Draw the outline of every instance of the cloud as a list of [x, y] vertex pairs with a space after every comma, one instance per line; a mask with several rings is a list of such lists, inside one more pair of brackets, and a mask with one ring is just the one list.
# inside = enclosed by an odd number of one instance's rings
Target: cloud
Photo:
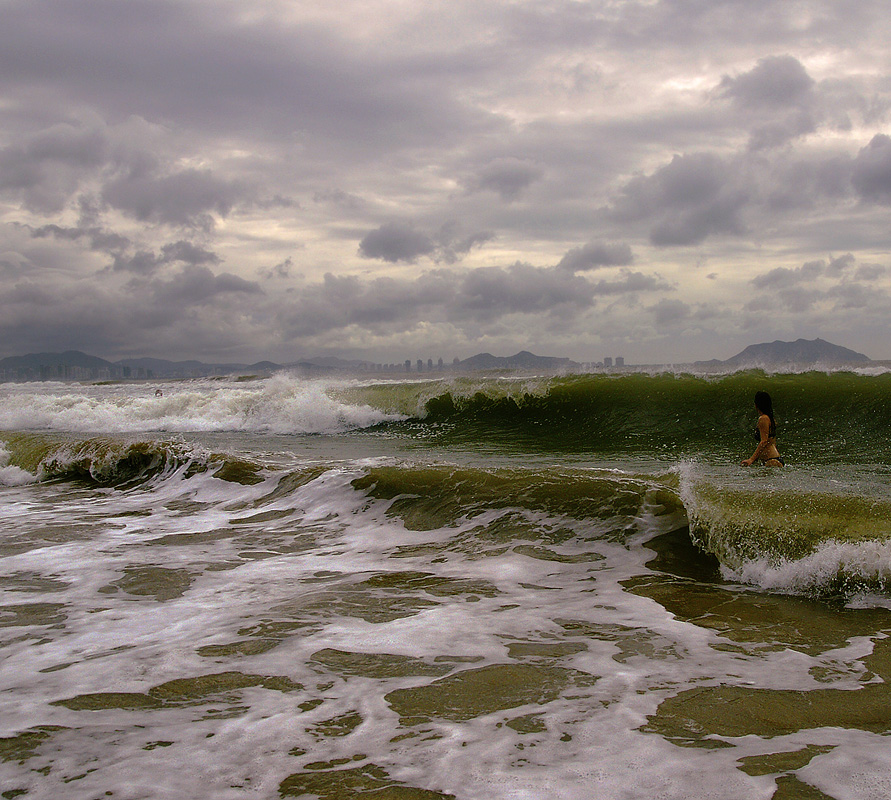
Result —
[[541, 179], [544, 171], [538, 166], [528, 161], [515, 158], [500, 158], [494, 160], [483, 168], [476, 174], [466, 180], [468, 192], [492, 191], [499, 195], [503, 201], [510, 202], [517, 200], [524, 191], [534, 182]]
[[669, 291], [674, 287], [658, 275], [649, 275], [639, 272], [632, 272], [628, 270], [622, 270], [618, 280], [601, 280], [593, 285], [593, 292], [597, 295], [608, 295], [637, 293], [651, 291]]
[[863, 199], [886, 205], [891, 204], [891, 137], [884, 134], [878, 134], [871, 139], [868, 145], [861, 150], [854, 161], [852, 179], [854, 187]]
[[610, 217], [620, 222], [646, 221], [650, 223], [650, 241], [656, 246], [676, 246], [698, 244], [710, 236], [721, 234], [740, 236], [746, 231], [740, 215], [748, 198], [748, 192], [739, 185], [729, 164], [713, 154], [701, 153], [685, 156], [675, 155], [671, 162], [655, 171], [652, 175], [635, 178], [627, 183], [609, 211]]
[[204, 227], [208, 226], [208, 215], [214, 212], [225, 218], [238, 200], [245, 197], [245, 188], [236, 182], [216, 177], [211, 170], [186, 169], [169, 175], [147, 175], [138, 173], [124, 175], [108, 183], [102, 193], [103, 200], [113, 207], [126, 213], [139, 221], [165, 223], [175, 225], [193, 225], [197, 223]]
[[216, 275], [206, 267], [187, 265], [169, 279], [155, 279], [146, 288], [156, 303], [179, 308], [187, 307], [202, 303], [217, 295], [225, 293], [263, 294], [258, 284], [228, 273]]
[[129, 247], [131, 243], [128, 238], [120, 234], [104, 230], [99, 227], [65, 227], [54, 224], [38, 227], [32, 231], [32, 236], [37, 239], [50, 237], [70, 241], [88, 240], [90, 249], [94, 251], [106, 253], [117, 253]]
[[851, 271], [855, 264], [856, 260], [852, 253], [848, 253], [843, 255], [829, 259], [829, 261], [821, 260], [810, 261], [797, 268], [777, 268], [756, 276], [749, 282], [758, 289], [786, 289], [802, 285], [811, 285], [820, 277], [841, 278]]
[[458, 224], [453, 221], [441, 226], [435, 235], [429, 236], [407, 223], [388, 223], [366, 234], [359, 244], [359, 254], [365, 258], [374, 258], [393, 263], [401, 262], [412, 263], [423, 256], [450, 264], [457, 262], [474, 248], [481, 246], [493, 238], [493, 233], [483, 231], [469, 234], [462, 234]]
[[415, 229], [409, 225], [401, 223], [388, 223], [368, 233], [361, 241], [359, 247], [359, 252], [362, 257], [379, 259], [392, 263], [401, 262], [413, 262], [420, 256], [432, 254], [435, 249], [435, 245], [431, 238]]
[[112, 266], [113, 271], [123, 271], [147, 275], [166, 265], [178, 262], [194, 266], [206, 264], [221, 264], [221, 259], [214, 253], [185, 240], [181, 240], [169, 244], [163, 245], [160, 254], [150, 251], [141, 250], [131, 254], [115, 253]]
[[[780, 0], [723, 3], [443, 2], [424, 4], [346, 0], [339, 5], [268, 2], [246, 14], [243, 5], [182, 0], [81, 0], [75, 13], [62, 0], [5, 0], [0, 31], [0, 176], [0, 343], [10, 354], [40, 339], [140, 350], [170, 347], [162, 356], [202, 357], [199, 348], [237, 348], [248, 358], [293, 358], [292, 348], [388, 348], [397, 359], [401, 343], [452, 335], [470, 348], [483, 340], [517, 348], [573, 348], [576, 359], [609, 337], [624, 337], [660, 363], [716, 344], [693, 329], [706, 309], [716, 309], [722, 335], [748, 340], [747, 320], [757, 318], [759, 335], [788, 335], [850, 330], [850, 345], [863, 351], [885, 324], [879, 311], [889, 291], [887, 210], [891, 202], [891, 86], [877, 59], [891, 34], [891, 19], [880, 2], [791, 4]], [[745, 308], [752, 296], [773, 309], [768, 316]], [[671, 337], [678, 301], [690, 309]], [[41, 290], [46, 306], [24, 302]]]
[[811, 283], [826, 272], [827, 264], [822, 261], [814, 261], [805, 264], [798, 268], [776, 268], [753, 278], [750, 283], [758, 289], [782, 289], [796, 286], [803, 283], [807, 284]]
[[691, 310], [690, 306], [686, 303], [680, 300], [672, 299], [663, 299], [649, 309], [654, 313], [655, 322], [660, 326], [667, 326], [685, 319], [690, 316]]
[[265, 279], [280, 278], [282, 279], [291, 277], [291, 271], [294, 265], [293, 258], [290, 256], [283, 261], [276, 264], [270, 268], [265, 267], [258, 269], [258, 274]]
[[327, 274], [320, 283], [308, 284], [295, 294], [284, 314], [290, 337], [307, 336], [357, 326], [375, 332], [408, 332], [421, 323], [449, 324], [461, 328], [468, 324], [485, 330], [497, 327], [506, 318], [521, 317], [529, 320], [541, 315], [565, 323], [595, 306], [597, 295], [634, 296], [648, 292], [670, 290], [669, 284], [659, 277], [623, 270], [616, 280], [593, 283], [561, 267], [543, 267], [517, 262], [505, 267], [486, 267], [463, 270], [436, 269], [424, 272], [414, 279], [377, 278], [365, 281], [358, 277]]
[[752, 70], [735, 77], [724, 76], [719, 87], [720, 93], [746, 109], [778, 108], [786, 110], [790, 105], [801, 104], [807, 100], [816, 82], [810, 77], [802, 64], [794, 57], [787, 55], [762, 58]]
[[558, 264], [559, 268], [575, 272], [591, 270], [606, 266], [627, 266], [633, 262], [633, 256], [630, 246], [626, 243], [613, 243], [591, 242], [580, 247], [572, 249], [566, 253]]
[[83, 177], [91, 173], [103, 164], [109, 153], [108, 142], [101, 130], [61, 122], [39, 130], [29, 136], [21, 137], [18, 142], [0, 149], [0, 192], [11, 193], [19, 197], [29, 209], [40, 212], [51, 213], [60, 211], [73, 193], [77, 190]]
[[538, 268], [518, 262], [506, 268], [481, 268], [470, 271], [464, 275], [458, 287], [455, 309], [463, 314], [480, 315], [498, 315], [512, 313], [532, 313], [547, 312], [564, 307], [571, 313], [572, 308], [584, 308], [592, 305], [594, 292], [589, 282], [565, 271], [552, 268]]

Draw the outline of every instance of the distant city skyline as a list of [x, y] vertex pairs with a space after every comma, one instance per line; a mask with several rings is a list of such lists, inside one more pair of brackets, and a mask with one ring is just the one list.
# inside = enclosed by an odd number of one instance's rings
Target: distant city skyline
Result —
[[309, 0], [270, 0], [248, 10], [242, 2], [185, 0], [5, 0], [0, 27], [0, 356], [75, 348], [113, 359], [145, 355], [176, 360], [288, 362], [313, 354], [388, 363], [534, 350], [585, 362], [622, 354], [629, 363], [682, 363], [730, 356], [752, 342], [823, 337], [878, 359], [891, 358], [887, 321], [891, 316], [891, 18], [879, 0], [846, 4], [831, 0], [714, 0], [705, 4], [673, 0], [472, 0], [350, 0], [328, 5]]
[[600, 361], [578, 362], [565, 357], [536, 355], [528, 351], [521, 351], [511, 356], [496, 356], [490, 353], [479, 353], [467, 359], [454, 358], [450, 364], [440, 357], [435, 363], [432, 358], [383, 363], [325, 357], [282, 364], [266, 361], [249, 364], [189, 361], [169, 361], [152, 358], [134, 358], [113, 362], [78, 351], [32, 354], [0, 358], [0, 382], [59, 380], [78, 381], [180, 379], [233, 375], [260, 377], [284, 370], [309, 378], [320, 378], [336, 374], [369, 375], [444, 375], [465, 372], [500, 370], [530, 370], [556, 373], [609, 371], [626, 369], [687, 368], [702, 372], [785, 366], [797, 369], [809, 365], [817, 368], [891, 366], [891, 360], [873, 360], [864, 354], [818, 338], [813, 340], [777, 341], [752, 344], [730, 358], [656, 364], [627, 364], [623, 356], [606, 356]]

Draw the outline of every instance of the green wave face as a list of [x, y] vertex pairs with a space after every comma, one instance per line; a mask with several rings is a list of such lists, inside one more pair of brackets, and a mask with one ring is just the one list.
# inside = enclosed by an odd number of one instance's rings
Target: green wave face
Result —
[[261, 465], [230, 456], [213, 454], [178, 439], [139, 438], [116, 436], [84, 438], [78, 435], [31, 433], [3, 434], [1, 441], [7, 462], [31, 474], [39, 481], [77, 481], [91, 485], [127, 488], [181, 471], [184, 477], [210, 471], [223, 480], [245, 484], [260, 482]]
[[667, 374], [584, 375], [553, 378], [511, 379], [485, 378], [365, 387], [342, 390], [343, 399], [367, 403], [387, 413], [401, 413], [415, 418], [424, 431], [451, 442], [499, 441], [502, 445], [571, 452], [614, 453], [644, 453], [653, 457], [723, 459], [751, 448], [756, 417], [753, 402], [755, 391], [766, 390], [773, 396], [781, 453], [797, 462], [820, 463], [827, 461], [891, 463], [891, 449], [885, 445], [891, 436], [891, 374], [868, 376], [850, 373], [809, 373], [768, 375], [758, 370], [717, 377]]

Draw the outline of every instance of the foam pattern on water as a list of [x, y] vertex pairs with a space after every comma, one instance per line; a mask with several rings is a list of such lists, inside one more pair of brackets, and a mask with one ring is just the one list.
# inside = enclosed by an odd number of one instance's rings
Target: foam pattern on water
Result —
[[340, 402], [331, 396], [328, 383], [304, 380], [281, 374], [262, 381], [240, 383], [207, 380], [160, 385], [162, 394], [155, 396], [155, 385], [133, 384], [102, 386], [59, 385], [54, 393], [39, 384], [0, 384], [0, 430], [48, 430], [117, 433], [147, 431], [247, 431], [286, 434], [333, 433], [369, 427], [390, 420], [403, 419], [402, 415], [383, 412], [367, 405]]
[[[556, 508], [529, 494], [530, 478], [381, 460], [329, 466], [296, 462], [288, 469], [260, 470], [257, 483], [228, 482], [212, 472], [169, 471], [128, 489], [46, 483], [4, 488], [0, 497], [0, 544], [4, 597], [0, 613], [0, 774], [8, 790], [34, 796], [157, 798], [386, 795], [491, 800], [496, 798], [771, 797], [779, 777], [838, 792], [837, 769], [856, 777], [860, 797], [877, 798], [887, 776], [881, 731], [852, 730], [826, 723], [777, 733], [767, 715], [760, 729], [741, 735], [709, 729], [713, 695], [727, 685], [753, 697], [804, 689], [838, 693], [849, 707], [863, 691], [879, 692], [885, 663], [873, 655], [873, 642], [891, 623], [881, 608], [853, 611], [834, 628], [822, 623], [819, 643], [771, 626], [777, 612], [765, 613], [744, 629], [738, 607], [759, 597], [744, 589], [671, 574], [654, 562], [654, 541], [683, 534], [684, 511], [665, 501], [665, 482], [611, 471], [587, 471], [583, 480], [612, 481], [625, 499], [608, 514], [562, 498]], [[407, 486], [474, 483], [465, 511], [425, 505], [423, 496], [375, 488], [402, 469]], [[580, 479], [576, 471], [557, 468], [541, 480]], [[491, 502], [492, 485], [507, 487], [502, 503]], [[715, 594], [711, 612], [698, 619], [708, 592]], [[790, 598], [786, 614], [811, 613]], [[663, 705], [676, 696], [685, 700], [675, 713]], [[700, 592], [699, 611], [680, 607]]]

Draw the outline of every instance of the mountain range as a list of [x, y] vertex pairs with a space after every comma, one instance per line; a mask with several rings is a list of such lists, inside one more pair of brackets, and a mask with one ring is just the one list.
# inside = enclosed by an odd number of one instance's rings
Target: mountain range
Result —
[[[195, 360], [175, 361], [152, 358], [129, 358], [113, 362], [78, 351], [71, 350], [60, 353], [38, 353], [0, 359], [0, 380], [67, 380], [187, 378], [237, 374], [268, 374], [285, 368], [310, 376], [376, 371], [412, 371], [411, 364], [382, 365], [360, 360], [345, 360], [334, 357], [307, 359], [287, 364], [262, 361], [251, 364], [235, 363], [210, 364]], [[779, 341], [751, 345], [729, 359], [696, 362], [693, 366], [703, 370], [786, 365], [806, 366], [811, 365], [839, 366], [868, 364], [872, 361], [864, 354], [818, 339], [813, 340]], [[538, 356], [528, 351], [522, 351], [512, 356], [502, 357], [481, 353], [466, 359], [453, 362], [448, 369], [466, 371], [501, 369], [558, 371], [579, 369], [582, 365], [567, 358]]]

